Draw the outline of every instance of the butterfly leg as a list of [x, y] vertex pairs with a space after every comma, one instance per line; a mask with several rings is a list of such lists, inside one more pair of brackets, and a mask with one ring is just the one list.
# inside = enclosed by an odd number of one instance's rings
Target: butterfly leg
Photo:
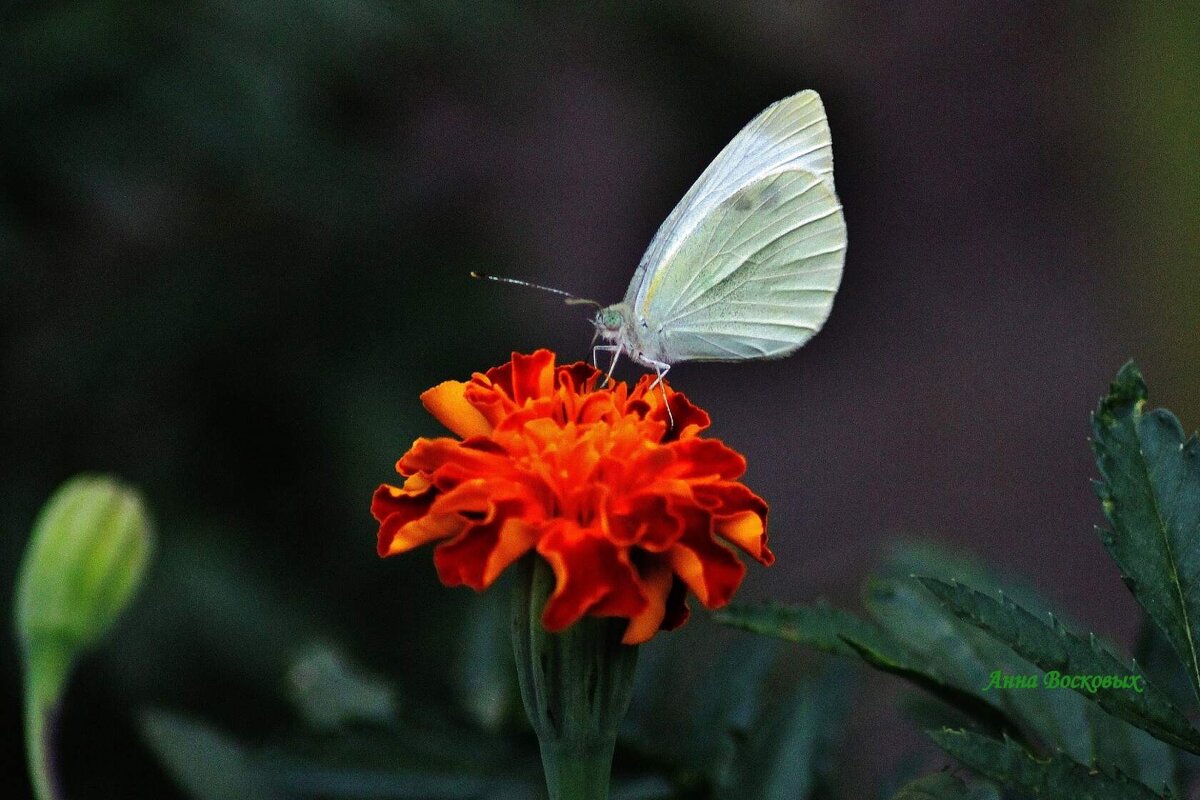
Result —
[[598, 355], [599, 352], [608, 352], [613, 354], [612, 360], [605, 376], [599, 386], [601, 388], [607, 384], [612, 375], [620, 355], [623, 350], [623, 345], [599, 345], [593, 347], [593, 365], [599, 370]]
[[669, 419], [671, 429], [674, 429], [674, 421], [663, 382], [664, 378], [672, 366], [664, 362], [648, 359], [643, 362], [647, 364], [655, 370], [656, 378], [649, 388], [651, 392], [655, 386], [660, 387]]

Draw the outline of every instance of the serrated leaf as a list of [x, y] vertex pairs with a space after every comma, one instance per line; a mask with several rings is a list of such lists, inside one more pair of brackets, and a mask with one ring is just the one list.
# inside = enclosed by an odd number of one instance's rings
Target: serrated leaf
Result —
[[721, 623], [767, 636], [806, 645], [831, 654], [857, 657], [876, 669], [901, 677], [966, 712], [992, 730], [1016, 730], [999, 709], [980, 698], [974, 688], [955, 685], [931, 663], [928, 653], [918, 654], [904, 646], [878, 626], [851, 613], [822, 604], [788, 607], [775, 604], [744, 605], [732, 604], [712, 615]]
[[[983, 693], [991, 700], [999, 699], [999, 706], [1033, 738], [1063, 750], [1080, 763], [1108, 762], [1150, 786], [1175, 785], [1173, 765], [1177, 751], [1127, 722], [1107, 714], [1075, 692], [1013, 691]], [[931, 653], [944, 673], [974, 689], [986, 685], [990, 673], [998, 669], [1013, 675], [1031, 675], [1041, 670], [997, 640], [953, 615], [933, 594], [912, 579], [890, 583], [901, 588], [889, 602], [890, 612], [885, 616], [878, 601], [874, 602], [877, 620], [889, 623], [889, 629], [908, 635], [907, 643], [924, 653]], [[968, 579], [989, 591], [999, 591], [1000, 580], [979, 562], [963, 555], [950, 555], [931, 545], [898, 546], [884, 568], [909, 574], [914, 570], [945, 579]], [[1011, 578], [1004, 579], [1017, 587], [1020, 604], [1039, 613], [1050, 613], [1050, 606], [1032, 589]], [[923, 728], [964, 727], [943, 713], [942, 718]]]
[[1123, 580], [1150, 617], [1155, 620], [1185, 664], [1194, 695], [1200, 698], [1200, 442], [1195, 435], [1186, 438], [1179, 420], [1165, 408], [1146, 412], [1147, 388], [1137, 367], [1130, 361], [1122, 369], [1093, 416], [1093, 447], [1101, 479], [1094, 484], [1112, 530], [1101, 530], [1101, 540], [1121, 570]]
[[1178, 757], [1186, 753], [1152, 736], [1145, 731], [1109, 714], [1096, 705], [1089, 702], [1086, 709], [1093, 742], [1093, 761], [1114, 766], [1145, 785], [1154, 788], [1167, 786], [1176, 789], [1180, 785], [1176, 771]]
[[722, 624], [778, 639], [805, 645], [830, 654], [853, 657], [858, 653], [846, 640], [864, 643], [878, 639], [881, 633], [874, 625], [852, 613], [819, 602], [810, 606], [786, 606], [774, 603], [751, 604], [733, 603], [713, 613], [713, 619]]
[[[1097, 687], [1093, 693], [1081, 688], [1075, 690], [1109, 712], [1169, 743], [1200, 754], [1200, 737], [1167, 695], [1148, 682], [1142, 673], [1107, 650], [1092, 635], [1085, 641], [1068, 630], [1050, 614], [1044, 622], [1002, 594], [995, 599], [956, 582], [947, 582], [934, 578], [920, 578], [921, 583], [951, 609], [959, 618], [985, 631], [1043, 670], [1069, 676], [1107, 676], [1131, 685], [1127, 688]], [[1040, 691], [1053, 691], [1043, 685]]]
[[[988, 636], [957, 619], [931, 594], [914, 579], [889, 581], [870, 581], [865, 601], [874, 618], [895, 638], [903, 637], [906, 645], [920, 654], [926, 664], [962, 695], [970, 697], [972, 703], [992, 710], [993, 717], [1011, 721], [1008, 726], [990, 725], [989, 733], [1018, 733], [1047, 741], [1082, 760], [1091, 757], [1092, 742], [1084, 711], [1085, 701], [1071, 694], [1011, 693], [984, 693], [990, 673], [998, 669], [1014, 674], [1024, 674], [1037, 669]], [[957, 707], [987, 724], [987, 719], [958, 701]]]
[[1038, 758], [1010, 739], [1002, 741], [964, 731], [943, 730], [926, 732], [936, 743], [957, 760], [984, 776], [1003, 785], [1041, 800], [1163, 800], [1173, 795], [1155, 793], [1142, 784], [1118, 772], [1085, 766], [1058, 752], [1046, 758]]

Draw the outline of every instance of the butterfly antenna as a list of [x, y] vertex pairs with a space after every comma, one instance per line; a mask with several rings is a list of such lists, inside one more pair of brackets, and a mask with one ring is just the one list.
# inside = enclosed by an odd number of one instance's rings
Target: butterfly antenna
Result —
[[489, 280], [537, 289], [567, 298], [566, 303], [571, 305], [586, 304], [593, 305], [598, 308], [602, 308], [601, 304], [596, 301], [582, 298], [562, 290], [523, 280], [480, 273], [476, 271], [471, 271], [470, 276], [476, 279]]

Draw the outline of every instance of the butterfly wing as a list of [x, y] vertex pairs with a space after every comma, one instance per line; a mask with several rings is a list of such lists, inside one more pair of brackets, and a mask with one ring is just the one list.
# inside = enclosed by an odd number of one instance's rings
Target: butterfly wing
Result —
[[785, 357], [812, 338], [827, 319], [841, 278], [846, 247], [846, 231], [841, 207], [827, 181], [805, 169], [788, 169], [751, 182], [706, 214], [668, 261], [659, 265], [654, 273], [655, 291], [644, 300], [644, 319], [660, 360], [670, 363], [686, 360], [734, 360]]
[[817, 92], [806, 90], [772, 104], [745, 126], [711, 163], [659, 228], [641, 260], [623, 301], [638, 313], [661, 270], [698, 224], [739, 189], [764, 176], [786, 169], [801, 168], [827, 181], [833, 190], [831, 137], [823, 105]]

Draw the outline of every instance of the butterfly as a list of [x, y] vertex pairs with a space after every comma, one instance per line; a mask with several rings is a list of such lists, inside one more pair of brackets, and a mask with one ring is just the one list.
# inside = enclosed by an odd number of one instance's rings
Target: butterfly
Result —
[[[821, 99], [815, 91], [807, 90], [773, 103], [745, 126], [713, 160], [658, 229], [636, 269], [623, 301], [599, 308], [592, 321], [601, 344], [593, 344], [593, 362], [598, 365], [599, 353], [611, 353], [606, 383], [622, 354], [657, 373], [651, 389], [660, 384], [674, 363], [686, 361], [737, 361], [780, 358], [792, 354], [816, 334], [828, 318], [842, 275], [847, 244], [845, 220], [834, 187], [830, 129]], [[556, 289], [478, 273], [474, 275], [551, 291], [577, 302], [595, 303]]]

